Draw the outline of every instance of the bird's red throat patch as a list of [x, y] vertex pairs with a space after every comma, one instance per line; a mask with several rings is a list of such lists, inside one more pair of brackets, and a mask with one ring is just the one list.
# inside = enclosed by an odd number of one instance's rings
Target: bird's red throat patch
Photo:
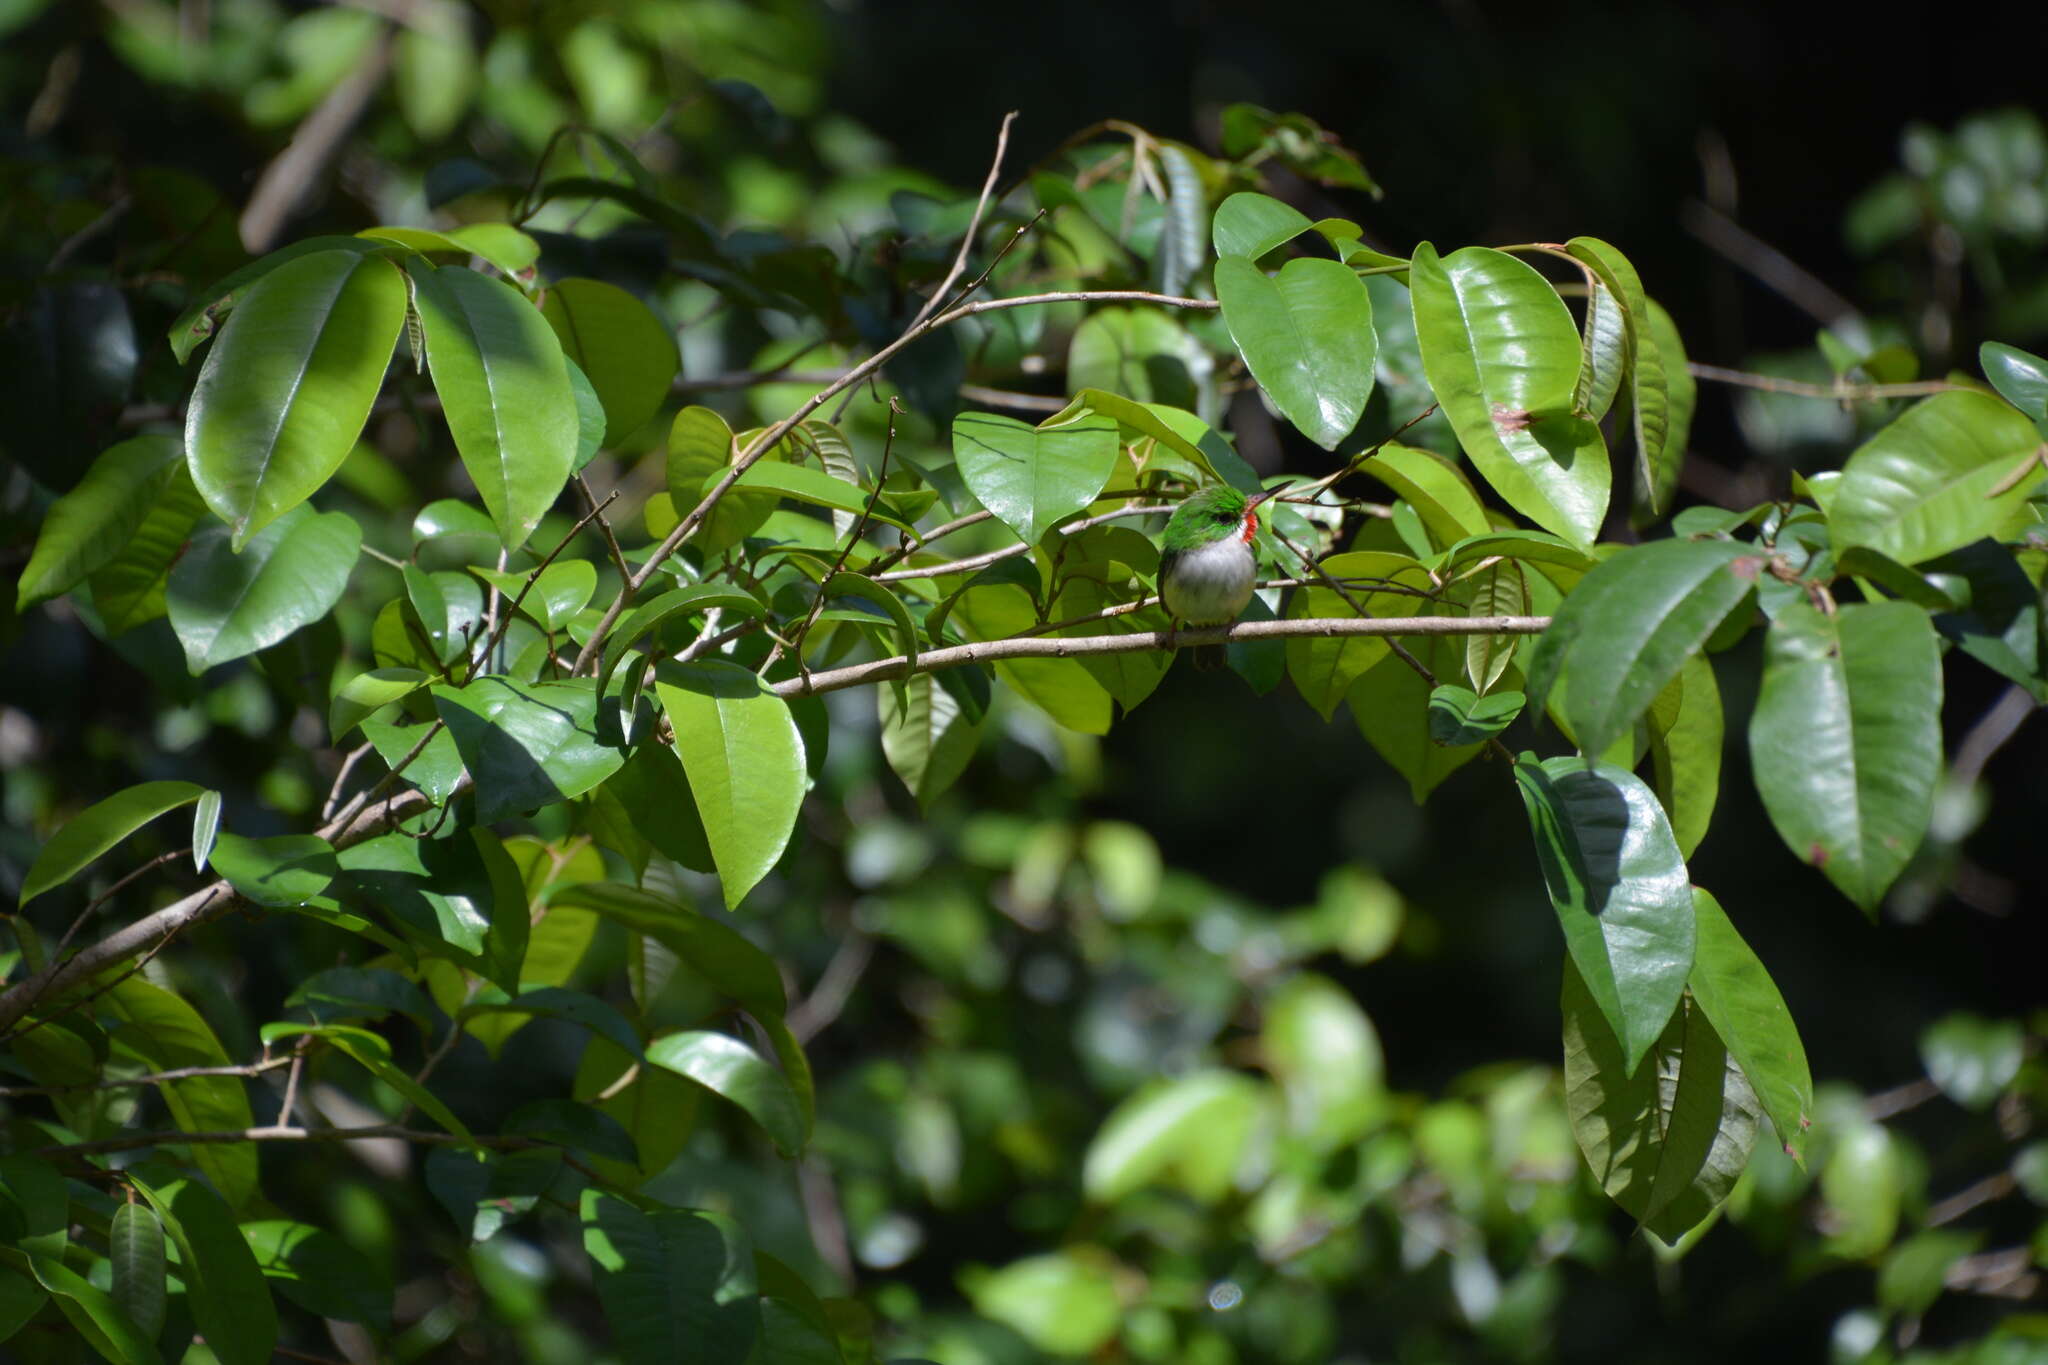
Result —
[[1256, 510], [1248, 510], [1245, 514], [1242, 535], [1242, 540], [1249, 545], [1254, 539], [1259, 527], [1259, 523]]

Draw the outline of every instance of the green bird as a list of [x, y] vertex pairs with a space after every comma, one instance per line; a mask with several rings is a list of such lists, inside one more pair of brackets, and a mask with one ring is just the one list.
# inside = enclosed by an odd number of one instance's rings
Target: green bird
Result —
[[[1273, 494], [1269, 492], [1250, 497], [1228, 485], [1215, 485], [1194, 492], [1175, 509], [1164, 531], [1158, 581], [1162, 601], [1177, 625], [1202, 626], [1225, 624], [1237, 619], [1251, 600], [1255, 580], [1256, 560], [1251, 544], [1259, 529], [1258, 506]], [[1226, 652], [1221, 644], [1195, 648], [1194, 666], [1205, 669], [1223, 666]]]

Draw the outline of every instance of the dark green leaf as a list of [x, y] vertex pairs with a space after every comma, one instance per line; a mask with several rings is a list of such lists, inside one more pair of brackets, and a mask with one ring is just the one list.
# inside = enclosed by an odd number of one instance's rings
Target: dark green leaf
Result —
[[560, 344], [542, 316], [514, 288], [463, 268], [416, 268], [412, 271], [433, 381], [459, 453], [507, 549], [521, 547], [563, 489], [579, 446], [577, 409]]
[[1629, 729], [1754, 585], [1764, 559], [1750, 548], [1736, 542], [1668, 540], [1633, 547], [1597, 565], [1561, 603], [1550, 627], [1536, 642], [1530, 665], [1530, 694], [1537, 707], [1545, 704], [1562, 671], [1565, 679], [1557, 707], [1582, 752], [1600, 753]]
[[447, 725], [466, 767], [476, 782], [477, 820], [484, 824], [572, 799], [596, 786], [620, 767], [624, 756], [601, 742], [596, 729], [596, 693], [588, 681], [525, 684], [492, 675], [474, 680], [462, 687], [436, 686], [433, 690], [437, 713]]
[[1370, 296], [1359, 278], [1345, 265], [1315, 257], [1289, 261], [1270, 279], [1247, 257], [1226, 256], [1218, 260], [1215, 278], [1224, 321], [1255, 379], [1285, 417], [1314, 442], [1331, 451], [1356, 426], [1372, 389], [1377, 346]]
[[697, 1210], [656, 1207], [645, 1211], [614, 1196], [587, 1189], [582, 1204], [584, 1239], [614, 1342], [628, 1365], [670, 1365], [687, 1360], [696, 1365], [745, 1365], [759, 1329], [760, 1315], [751, 1247], [741, 1227], [723, 1215]]
[[1987, 378], [2003, 397], [2037, 424], [2048, 420], [2048, 360], [2003, 343], [1986, 341], [1979, 349], [1980, 364]]
[[1598, 427], [1573, 413], [1581, 341], [1567, 309], [1548, 282], [1524, 262], [1488, 248], [1469, 247], [1441, 260], [1427, 242], [1416, 247], [1410, 274], [1413, 314], [1425, 372], [1465, 451], [1483, 476], [1515, 510], [1582, 549], [1590, 547], [1605, 516], [1612, 477]]
[[648, 1062], [686, 1077], [742, 1109], [764, 1130], [784, 1157], [792, 1158], [800, 1152], [810, 1137], [810, 1122], [791, 1079], [747, 1044], [728, 1034], [689, 1030], [653, 1040], [645, 1049]]
[[429, 676], [421, 670], [408, 668], [379, 668], [355, 675], [336, 689], [330, 711], [330, 738], [337, 744], [369, 715], [411, 693], [427, 682]]
[[223, 532], [201, 535], [171, 570], [166, 587], [169, 615], [193, 674], [272, 646], [304, 626], [326, 615], [340, 599], [360, 551], [361, 531], [343, 512], [317, 513], [299, 506], [273, 521], [236, 552]]
[[1012, 418], [986, 413], [967, 413], [955, 418], [952, 429], [953, 447], [959, 470], [977, 500], [1028, 544], [1036, 544], [1060, 521], [1086, 507], [1101, 492], [1115, 466], [1119, 448], [1116, 423], [1091, 414], [1056, 426], [1034, 427]]
[[1744, 1073], [1763, 1110], [1776, 1129], [1785, 1153], [1804, 1166], [1814, 1089], [1798, 1030], [1773, 980], [1712, 896], [1700, 888], [1693, 889], [1698, 946], [1688, 985], [1693, 998]]
[[1589, 266], [1595, 278], [1621, 306], [1629, 360], [1630, 425], [1637, 449], [1636, 487], [1644, 491], [1647, 508], [1652, 516], [1661, 516], [1668, 508], [1670, 491], [1675, 487], [1678, 460], [1683, 456], [1683, 439], [1674, 444], [1666, 363], [1651, 318], [1648, 300], [1633, 264], [1619, 250], [1595, 237], [1575, 237], [1567, 243], [1567, 250]]
[[449, 957], [508, 990], [518, 988], [529, 935], [528, 900], [515, 863], [488, 829], [474, 828], [445, 839], [420, 840], [395, 832], [344, 849], [337, 859], [350, 893], [390, 916], [414, 943], [436, 955]]
[[191, 534], [208, 512], [193, 483], [186, 463], [181, 459], [172, 466], [169, 479], [137, 528], [111, 560], [89, 577], [92, 598], [108, 634], [116, 636], [165, 614], [168, 576], [176, 561], [184, 552]]
[[262, 1274], [287, 1300], [320, 1317], [360, 1323], [382, 1333], [391, 1330], [392, 1287], [364, 1256], [340, 1237], [316, 1226], [284, 1219], [269, 1219], [242, 1224], [241, 1231]]
[[1697, 382], [1690, 371], [1682, 338], [1667, 311], [1653, 299], [1649, 299], [1645, 340], [1654, 345], [1662, 360], [1667, 391], [1666, 434], [1660, 457], [1649, 465], [1647, 485], [1639, 481], [1633, 493], [1638, 521], [1651, 521], [1670, 509], [1686, 454], [1697, 396]]
[[267, 1365], [277, 1341], [278, 1323], [269, 1288], [228, 1207], [218, 1195], [197, 1180], [177, 1179], [156, 1190], [131, 1173], [130, 1181], [163, 1220], [164, 1228], [179, 1251], [179, 1270], [186, 1287], [186, 1300], [209, 1349], [225, 1365]]
[[[1447, 777], [1479, 754], [1482, 745], [1475, 743], [1446, 748], [1432, 741], [1428, 718], [1431, 685], [1404, 660], [1383, 651], [1377, 662], [1356, 678], [1344, 695], [1356, 723], [1374, 750], [1408, 781], [1412, 798], [1419, 804]], [[1410, 650], [1435, 677], [1454, 676], [1464, 663], [1464, 642], [1454, 637], [1429, 637], [1408, 643]], [[1518, 684], [1520, 679], [1510, 673], [1511, 682]]]
[[1653, 786], [1665, 810], [1681, 854], [1689, 859], [1706, 834], [1717, 801], [1724, 732], [1719, 690], [1712, 669], [1703, 655], [1693, 655], [1654, 700], [1646, 715], [1649, 748], [1653, 761]]
[[286, 263], [312, 254], [338, 251], [360, 254], [379, 254], [383, 249], [380, 243], [358, 237], [337, 235], [312, 237], [287, 245], [262, 257], [203, 289], [168, 331], [168, 341], [180, 365], [184, 364], [193, 350], [214, 334], [221, 321], [248, 293], [252, 285]]
[[[110, 1296], [55, 1257], [35, 1256], [26, 1258], [38, 1283], [52, 1294], [64, 1316], [94, 1350], [118, 1365], [161, 1365], [162, 1358], [151, 1341]], [[0, 1260], [8, 1257], [12, 1249], [0, 1247]]]
[[1200, 344], [1172, 317], [1159, 309], [1111, 307], [1090, 314], [1074, 332], [1068, 355], [1067, 380], [1070, 391], [1090, 389], [1122, 395], [1138, 403], [1163, 403], [1184, 408], [1195, 404], [1197, 375], [1211, 364]]
[[358, 1064], [373, 1077], [452, 1134], [466, 1140], [473, 1140], [471, 1132], [438, 1096], [393, 1062], [390, 1044], [384, 1037], [361, 1028], [339, 1024], [302, 1024], [279, 1022], [264, 1026], [259, 1032], [266, 1045], [301, 1036], [317, 1037]]
[[431, 723], [402, 725], [383, 722], [367, 716], [360, 723], [364, 734], [387, 764], [396, 766], [424, 740], [426, 746], [404, 770], [404, 780], [417, 787], [437, 806], [446, 803], [465, 770], [452, 735], [446, 727]]
[[510, 995], [495, 987], [480, 989], [461, 1010], [458, 1023], [478, 1014], [509, 1013], [549, 1017], [576, 1024], [602, 1036], [623, 1050], [637, 1056], [640, 1052], [640, 1038], [632, 1025], [609, 1004], [585, 993], [556, 986], [539, 986]]
[[394, 1011], [406, 1015], [424, 1031], [430, 1027], [432, 1015], [427, 999], [410, 979], [387, 968], [341, 966], [328, 968], [310, 975], [287, 998], [287, 1006], [304, 1008], [316, 1023], [377, 1020]]
[[364, 427], [403, 323], [406, 306], [405, 278], [385, 260], [351, 250], [317, 252], [282, 264], [256, 281], [229, 319], [204, 363], [187, 411], [186, 450], [194, 483], [207, 504], [231, 529], [235, 549], [320, 488], [345, 459]]
[[1855, 604], [1828, 616], [1801, 601], [1783, 609], [1769, 631], [1762, 685], [1750, 729], [1750, 753], [1758, 791], [1781, 837], [1797, 856], [1818, 868], [1851, 900], [1871, 913], [1926, 834], [1941, 763], [1939, 715], [1943, 684], [1935, 634], [1924, 611], [1906, 602]]
[[339, 872], [333, 847], [325, 840], [313, 835], [283, 835], [257, 839], [226, 833], [219, 836], [209, 862], [216, 873], [228, 880], [241, 896], [260, 906], [283, 907], [301, 904], [321, 895]]
[[1265, 195], [1251, 192], [1239, 192], [1229, 196], [1218, 206], [1210, 228], [1217, 257], [1241, 256], [1254, 261], [1312, 227], [1311, 221], [1293, 207]]
[[1653, 1040], [1652, 1065], [1635, 1071], [1596, 1000], [1572, 962], [1565, 963], [1561, 1006], [1564, 1019], [1565, 1090], [1573, 1131], [1596, 1179], [1611, 1197], [1666, 1243], [1673, 1243], [1708, 1216], [1725, 1199], [1747, 1163], [1760, 1118], [1758, 1101], [1743, 1073], [1702, 1009], [1688, 999]]
[[32, 553], [17, 585], [17, 612], [38, 601], [59, 595], [119, 556], [177, 477], [182, 451], [178, 442], [170, 436], [144, 435], [113, 445], [96, 459], [77, 486], [56, 501], [44, 516]]
[[72, 878], [130, 834], [165, 813], [198, 800], [207, 789], [189, 782], [159, 781], [133, 786], [95, 803], [63, 825], [36, 856], [23, 882], [17, 907]]
[[596, 1108], [567, 1099], [538, 1100], [522, 1106], [508, 1117], [503, 1127], [505, 1135], [530, 1137], [563, 1145], [577, 1150], [627, 1163], [638, 1162], [638, 1152], [631, 1138], [617, 1119]]
[[154, 1339], [163, 1328], [167, 1296], [164, 1228], [158, 1215], [147, 1203], [122, 1203], [111, 1218], [108, 1239], [108, 1257], [111, 1267], [111, 1297], [145, 1338]]
[[772, 959], [735, 929], [699, 914], [685, 905], [647, 891], [610, 882], [591, 882], [562, 889], [553, 896], [551, 905], [589, 909], [632, 932], [655, 940], [700, 974], [712, 987], [763, 1021], [782, 1019], [787, 1005], [780, 976]]
[[1438, 685], [1429, 695], [1429, 732], [1432, 743], [1448, 747], [1476, 744], [1497, 736], [1520, 714], [1526, 699], [1521, 692], [1506, 691], [1479, 697], [1467, 688], [1451, 685]]
[[964, 712], [955, 698], [930, 674], [919, 674], [907, 679], [902, 690], [876, 688], [883, 752], [892, 769], [922, 807], [926, 808], [958, 778], [974, 756], [980, 737], [980, 724]]
[[1684, 864], [1657, 799], [1637, 777], [1615, 766], [1566, 757], [1538, 763], [1525, 754], [1514, 769], [1528, 813], [1547, 887], [1580, 979], [1619, 1042], [1625, 1074], [1631, 1076], [1671, 1020], [1694, 960], [1696, 935], [1692, 896]]

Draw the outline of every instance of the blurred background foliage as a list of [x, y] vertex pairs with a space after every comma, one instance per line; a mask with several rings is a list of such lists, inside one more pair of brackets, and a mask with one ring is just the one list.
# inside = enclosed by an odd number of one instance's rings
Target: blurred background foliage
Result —
[[[1847, 1361], [2047, 1359], [2042, 914], [2048, 742], [1987, 676], [1958, 674], [1945, 715], [1957, 764], [1928, 846], [1876, 925], [1854, 916], [1780, 846], [1751, 800], [1728, 798], [1694, 865], [1777, 976], [1824, 1087], [1810, 1172], [1762, 1152], [1720, 1220], [1677, 1257], [1647, 1241], [1590, 1186], [1564, 1120], [1557, 1077], [1558, 946], [1511, 785], [1491, 763], [1468, 766], [1421, 808], [1351, 727], [1217, 677], [1174, 670], [1151, 703], [1099, 740], [1002, 706], [963, 780], [924, 810], [883, 767], [870, 694], [838, 693], [814, 720], [832, 733], [799, 848], [737, 923], [786, 962], [821, 1088], [816, 1152], [793, 1174], [728, 1114], [679, 1110], [661, 1197], [735, 1213], [761, 1246], [861, 1307], [883, 1354], [978, 1365], [1067, 1357], [1145, 1361], [1722, 1360], [1747, 1350]], [[1383, 244], [1607, 237], [1627, 248], [1701, 360], [1800, 380], [1938, 376], [1989, 337], [2036, 348], [2048, 330], [2048, 165], [2032, 46], [1969, 30], [1791, 29], [1776, 6], [1646, 6], [1614, 13], [1055, 0], [1022, 12], [886, 0], [304, 5], [261, 0], [0, 1], [0, 440], [9, 455], [3, 541], [18, 572], [49, 491], [185, 381], [158, 337], [198, 284], [293, 236], [500, 215], [536, 175], [647, 176], [751, 262], [775, 258], [800, 292], [811, 242], [879, 281], [942, 272], [1004, 109], [1023, 110], [1009, 164], [1020, 169], [1103, 117], [1211, 148], [1233, 101], [1308, 111], [1362, 156], [1385, 199], [1269, 167], [1274, 190], [1315, 218], [1341, 212]], [[166, 633], [99, 641], [74, 617], [42, 609], [8, 621], [0, 682], [1, 864], [10, 889], [55, 824], [116, 785], [174, 774], [225, 790], [236, 830], [290, 829], [326, 790], [317, 719], [280, 665], [187, 679]], [[397, 1359], [591, 1360], [606, 1349], [572, 1220], [514, 1199], [500, 1228], [472, 1228], [418, 1154], [367, 1156], [353, 1179], [270, 1152], [297, 1215], [331, 1227], [397, 1282]], [[829, 367], [901, 318], [843, 316], [826, 339], [734, 311], [619, 205], [576, 200], [538, 211], [543, 248], [644, 296], [678, 328], [686, 382], [771, 366]], [[1688, 495], [1743, 506], [1840, 457], [1885, 409], [1708, 386], [1694, 430]], [[285, 927], [241, 925], [185, 945], [175, 979], [238, 1056], [332, 943]], [[447, 1100], [490, 1121], [577, 1075], [580, 1032], [536, 1020], [508, 1072], [467, 1039], [439, 1073]], [[437, 479], [394, 414], [343, 471], [352, 512], [387, 517]], [[1315, 469], [1316, 452], [1240, 402], [1239, 445], [1260, 468]], [[641, 433], [592, 470], [644, 500], [659, 433]], [[575, 830], [539, 828], [522, 854], [540, 887], [580, 853]], [[1729, 706], [1752, 704], [1756, 637], [1720, 660]], [[625, 948], [597, 931], [577, 984], [614, 988]], [[796, 382], [724, 403], [737, 426], [808, 394]], [[677, 970], [655, 1013], [696, 1020], [712, 997]], [[53, 347], [112, 357], [78, 385], [56, 386]], [[864, 397], [847, 420], [872, 445], [886, 409]], [[898, 437], [908, 459], [938, 428], [912, 417]], [[1748, 789], [1736, 745], [1723, 792]]]

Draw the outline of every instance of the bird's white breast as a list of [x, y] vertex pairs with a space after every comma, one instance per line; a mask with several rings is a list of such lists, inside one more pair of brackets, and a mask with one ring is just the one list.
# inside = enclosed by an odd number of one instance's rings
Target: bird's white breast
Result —
[[1167, 577], [1161, 588], [1168, 613], [1190, 625], [1221, 624], [1236, 620], [1246, 607], [1253, 592], [1256, 563], [1250, 548], [1240, 536], [1232, 535], [1180, 553], [1173, 574]]

